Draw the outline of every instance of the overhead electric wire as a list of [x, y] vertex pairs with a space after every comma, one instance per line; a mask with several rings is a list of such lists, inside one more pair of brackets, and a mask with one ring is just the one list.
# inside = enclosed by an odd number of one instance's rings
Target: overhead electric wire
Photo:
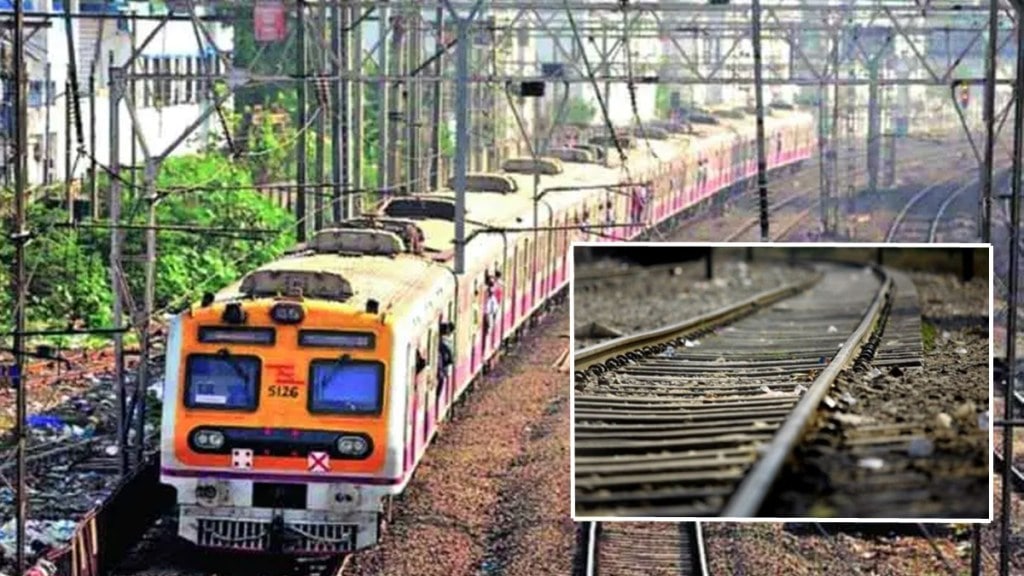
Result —
[[644, 141], [652, 157], [656, 160], [660, 160], [650, 143], [642, 120], [639, 114], [636, 98], [636, 86], [633, 74], [632, 58], [630, 42], [630, 27], [628, 13], [624, 8], [629, 5], [629, 0], [619, 0], [622, 7], [623, 25], [623, 41], [626, 58], [627, 76], [627, 87], [629, 95], [632, 113], [636, 124], [639, 129], [640, 135]]
[[580, 50], [580, 54], [586, 69], [587, 75], [599, 105], [605, 125], [618, 153], [622, 167], [626, 173], [627, 179], [632, 179], [627, 162], [628, 157], [622, 148], [609, 115], [607, 107], [602, 96], [592, 67], [586, 53], [586, 47], [581, 38], [571, 9], [568, 0], [562, 0], [565, 12], [571, 28], [574, 40]]

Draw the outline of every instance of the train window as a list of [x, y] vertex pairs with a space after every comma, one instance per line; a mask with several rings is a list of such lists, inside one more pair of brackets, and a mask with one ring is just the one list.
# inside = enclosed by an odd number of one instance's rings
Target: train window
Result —
[[275, 341], [275, 330], [271, 328], [252, 328], [225, 326], [204, 326], [199, 328], [198, 340], [202, 343], [227, 343], [272, 345]]
[[375, 334], [370, 332], [332, 331], [326, 330], [299, 330], [299, 346], [316, 347], [362, 349], [371, 350], [375, 348]]
[[384, 367], [381, 362], [346, 359], [323, 359], [313, 360], [310, 365], [308, 408], [311, 413], [328, 414], [377, 415], [382, 412], [384, 380]]
[[260, 359], [254, 356], [219, 354], [194, 354], [189, 356], [186, 362], [185, 405], [189, 408], [253, 411], [258, 406], [259, 386], [261, 368]]

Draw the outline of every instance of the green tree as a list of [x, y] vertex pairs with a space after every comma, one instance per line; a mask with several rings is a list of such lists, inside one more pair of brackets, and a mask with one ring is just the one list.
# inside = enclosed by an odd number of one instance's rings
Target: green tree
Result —
[[566, 103], [565, 120], [566, 124], [578, 126], [588, 126], [593, 120], [596, 113], [596, 107], [580, 97], [573, 97]]

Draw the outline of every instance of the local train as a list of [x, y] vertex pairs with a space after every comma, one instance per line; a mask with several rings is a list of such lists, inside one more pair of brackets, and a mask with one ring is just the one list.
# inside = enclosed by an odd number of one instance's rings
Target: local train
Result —
[[[692, 131], [679, 133], [679, 126], [646, 127], [645, 138], [624, 134], [615, 135], [629, 156], [622, 166], [610, 137], [549, 151], [544, 159], [508, 159], [501, 172], [468, 176], [463, 274], [454, 273], [454, 194], [450, 189], [422, 195], [388, 197], [362, 216], [316, 233], [311, 239], [173, 318], [168, 331], [161, 443], [161, 481], [176, 488], [179, 507], [179, 535], [203, 547], [300, 554], [339, 554], [369, 547], [377, 542], [393, 496], [403, 492], [456, 401], [532, 315], [563, 290], [569, 281], [568, 258], [572, 241], [630, 239], [756, 176], [753, 118], [710, 114], [693, 119]], [[768, 169], [776, 171], [797, 166], [811, 156], [816, 146], [813, 116], [802, 110], [773, 107], [765, 122]], [[636, 186], [642, 183], [647, 194], [642, 210], [636, 210]]]

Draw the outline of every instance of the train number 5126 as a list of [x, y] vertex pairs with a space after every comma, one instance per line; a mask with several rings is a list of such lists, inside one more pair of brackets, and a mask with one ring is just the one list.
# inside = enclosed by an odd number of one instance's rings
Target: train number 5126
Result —
[[292, 398], [298, 398], [298, 386], [293, 386], [271, 385], [269, 388], [269, 394], [271, 397]]

